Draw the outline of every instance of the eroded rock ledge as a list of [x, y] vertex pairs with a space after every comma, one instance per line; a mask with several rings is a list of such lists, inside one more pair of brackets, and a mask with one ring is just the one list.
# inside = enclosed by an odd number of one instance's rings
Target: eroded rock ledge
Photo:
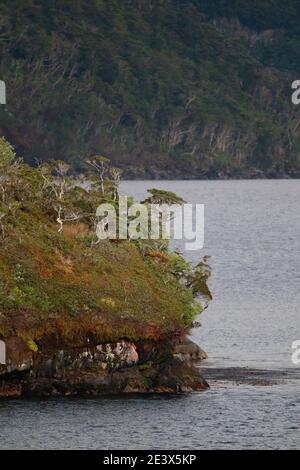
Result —
[[30, 397], [37, 396], [42, 397], [65, 396], [95, 396], [138, 393], [183, 393], [207, 389], [209, 385], [201, 376], [197, 368], [193, 365], [193, 361], [206, 358], [205, 353], [196, 345], [189, 340], [184, 340], [181, 344], [163, 343], [134, 343], [127, 339], [121, 339], [118, 343], [88, 344], [82, 347], [54, 350], [35, 350], [18, 337], [10, 337], [6, 343], [6, 365], [0, 365], [0, 397]]

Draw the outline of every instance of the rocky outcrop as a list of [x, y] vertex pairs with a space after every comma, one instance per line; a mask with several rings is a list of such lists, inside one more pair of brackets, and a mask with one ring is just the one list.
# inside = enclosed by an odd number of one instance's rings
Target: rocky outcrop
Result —
[[207, 354], [204, 350], [200, 348], [200, 346], [187, 337], [175, 346], [175, 351], [178, 356], [186, 360], [194, 361], [198, 361], [207, 359]]
[[[56, 396], [96, 396], [137, 393], [182, 393], [205, 389], [209, 386], [190, 361], [204, 357], [200, 348], [189, 340], [184, 341], [179, 345], [161, 345], [141, 344], [137, 347], [133, 342], [123, 339], [116, 343], [95, 344], [80, 348], [56, 351], [32, 351], [21, 339], [7, 340], [8, 350], [8, 365], [0, 368], [0, 397], [41, 396], [47, 397]], [[11, 352], [20, 354], [22, 349], [24, 357], [10, 357]], [[15, 347], [11, 348], [12, 343]]]
[[154, 364], [150, 363], [117, 370], [102, 369], [101, 364], [95, 363], [88, 368], [78, 369], [70, 368], [65, 370], [63, 374], [46, 378], [41, 376], [31, 376], [22, 383], [22, 396], [98, 396], [137, 393], [181, 393], [206, 389], [208, 385], [195, 368], [190, 364], [177, 358], [170, 358], [161, 364]]

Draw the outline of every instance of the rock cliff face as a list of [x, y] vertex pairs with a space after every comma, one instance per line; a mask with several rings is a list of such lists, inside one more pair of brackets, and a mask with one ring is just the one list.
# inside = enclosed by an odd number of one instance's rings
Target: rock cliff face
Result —
[[171, 344], [165, 345], [146, 343], [136, 344], [123, 338], [118, 343], [89, 344], [84, 347], [65, 350], [32, 351], [24, 341], [16, 337], [11, 337], [5, 342], [6, 348], [6, 364], [0, 365], [0, 397], [50, 396], [98, 396], [118, 394], [141, 393], [182, 393], [207, 389], [208, 385], [191, 362], [197, 359], [203, 358], [205, 353], [189, 341], [177, 345]]

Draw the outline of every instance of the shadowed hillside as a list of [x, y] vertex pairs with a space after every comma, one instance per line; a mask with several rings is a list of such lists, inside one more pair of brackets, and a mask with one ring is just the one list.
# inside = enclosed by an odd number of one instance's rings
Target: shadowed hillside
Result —
[[0, 77], [7, 83], [8, 105], [0, 108], [0, 132], [8, 138], [28, 161], [65, 158], [80, 170], [84, 156], [101, 153], [108, 156], [119, 166], [126, 168], [128, 177], [206, 177], [263, 176], [276, 177], [285, 175], [300, 176], [300, 140], [298, 108], [291, 103], [291, 82], [299, 77], [300, 69], [299, 54], [300, 40], [299, 27], [300, 9], [298, 1], [194, 0], [139, 0], [117, 1], [94, 0], [26, 1], [7, 0], [0, 4]]

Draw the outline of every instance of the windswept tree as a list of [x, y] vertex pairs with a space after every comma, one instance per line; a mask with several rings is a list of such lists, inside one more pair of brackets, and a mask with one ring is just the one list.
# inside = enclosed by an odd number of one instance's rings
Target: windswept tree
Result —
[[70, 166], [64, 162], [60, 161], [53, 161], [49, 163], [44, 163], [39, 166], [39, 170], [42, 178], [43, 185], [43, 189], [52, 192], [58, 200], [62, 200], [67, 192], [70, 188], [72, 184], [68, 176], [70, 170]]
[[39, 166], [39, 169], [42, 180], [42, 191], [48, 196], [48, 200], [56, 214], [56, 221], [59, 225], [58, 232], [60, 233], [63, 231], [65, 222], [78, 221], [82, 216], [79, 209], [74, 203], [73, 193], [74, 191], [74, 182], [69, 175], [70, 171], [70, 166], [64, 162], [60, 161], [52, 161], [50, 164], [46, 163]]
[[113, 189], [113, 200], [116, 201], [118, 196], [118, 190], [120, 183], [122, 175], [122, 170], [116, 167], [112, 167], [111, 169], [110, 167], [110, 175], [112, 179]]
[[86, 164], [89, 166], [92, 171], [92, 173], [96, 178], [97, 179], [93, 178], [93, 182], [96, 183], [100, 181], [100, 185], [102, 193], [104, 194], [105, 192], [105, 176], [108, 174], [109, 170], [110, 161], [108, 158], [101, 156], [95, 156], [91, 158], [86, 160]]
[[[176, 212], [177, 212], [185, 201], [174, 192], [154, 188], [147, 190], [151, 195], [140, 203], [147, 205], [149, 212], [149, 224], [151, 227], [152, 234], [160, 234], [162, 239], [159, 243], [161, 247], [166, 246], [165, 240], [169, 238], [171, 228], [170, 224], [172, 220], [174, 220]], [[160, 206], [158, 207], [153, 207], [151, 206]]]
[[141, 202], [143, 203], [164, 205], [181, 205], [185, 202], [184, 199], [179, 196], [175, 193], [170, 191], [161, 190], [159, 189], [153, 188], [148, 190], [148, 191], [151, 195], [143, 201]]

